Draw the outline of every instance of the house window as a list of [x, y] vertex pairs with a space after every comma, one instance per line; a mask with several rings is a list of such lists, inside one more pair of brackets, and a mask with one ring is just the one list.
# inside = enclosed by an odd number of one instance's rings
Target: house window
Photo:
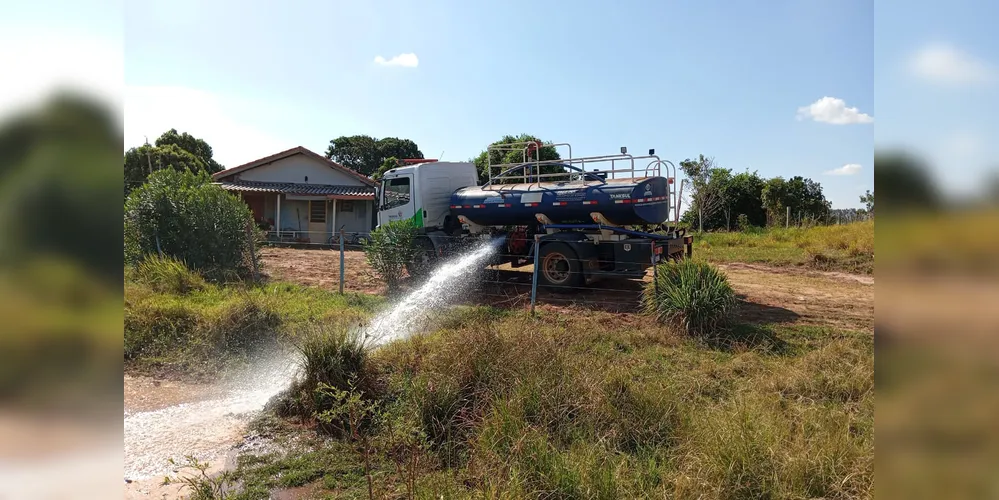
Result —
[[354, 205], [352, 200], [340, 200], [338, 205], [339, 207], [339, 211], [344, 212], [354, 212]]
[[321, 201], [310, 201], [310, 217], [309, 219], [310, 223], [326, 223], [326, 200]]

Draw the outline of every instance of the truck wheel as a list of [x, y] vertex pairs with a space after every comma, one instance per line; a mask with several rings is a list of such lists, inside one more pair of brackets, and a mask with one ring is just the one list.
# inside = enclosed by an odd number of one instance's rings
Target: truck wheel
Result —
[[582, 286], [584, 282], [581, 264], [576, 254], [567, 244], [559, 242], [547, 243], [541, 247], [539, 258], [539, 283], [545, 286], [554, 287], [571, 287]]
[[415, 260], [406, 264], [407, 271], [411, 277], [421, 277], [427, 275], [433, 268], [436, 262], [436, 252], [434, 248], [433, 243], [428, 237], [418, 237], [417, 244], [420, 250]]

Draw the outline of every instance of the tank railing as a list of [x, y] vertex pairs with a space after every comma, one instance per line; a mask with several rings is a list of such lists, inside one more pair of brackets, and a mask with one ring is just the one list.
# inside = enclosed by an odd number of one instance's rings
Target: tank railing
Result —
[[[543, 165], [555, 165], [570, 169], [579, 173], [581, 178], [591, 177], [591, 180], [606, 183], [606, 180], [599, 177], [592, 172], [587, 172], [578, 167], [563, 163], [559, 160], [553, 160], [541, 162], [530, 162], [517, 165], [505, 170], [485, 183], [482, 187], [486, 188], [490, 186], [494, 180], [510, 178], [517, 179], [524, 176], [510, 176], [504, 175], [514, 171], [530, 169], [536, 166], [539, 167]], [[532, 178], [551, 177], [562, 177], [575, 175], [571, 172], [559, 172], [557, 173], [532, 175]]]
[[[629, 161], [630, 169], [594, 170], [588, 172], [635, 172], [634, 159], [640, 159], [646, 157], [636, 157], [626, 154], [618, 154], [576, 158], [569, 158], [557, 160], [551, 160], [540, 162], [536, 161], [526, 162], [524, 164], [514, 163], [492, 165], [493, 168], [503, 168], [504, 170], [500, 175], [492, 176], [492, 180], [496, 180], [502, 178], [515, 178], [514, 176], [500, 177], [505, 171], [526, 164], [532, 165], [575, 164], [579, 164], [581, 169], [585, 171], [586, 162], [597, 163], [615, 160], [625, 160]], [[537, 173], [541, 175], [531, 174], [533, 178], [548, 178], [564, 176], [564, 173], [540, 174], [540, 167]], [[527, 182], [526, 178], [523, 182]]]
[[[548, 147], [558, 148], [563, 146], [567, 148], [569, 157], [572, 158], [572, 151], [571, 144], [567, 143], [543, 143], [539, 141], [520, 141], [522, 142], [494, 144], [487, 147], [487, 173], [492, 181], [493, 175], [492, 176], [493, 169], [499, 167], [503, 168], [528, 163], [532, 163], [528, 158], [529, 151], [533, 149], [536, 153], [535, 162], [540, 161], [540, 148]], [[517, 151], [521, 152], [521, 162], [515, 163], [499, 164], [493, 165], [491, 162], [491, 153], [494, 151], [502, 153], [505, 152]], [[526, 184], [530, 173], [525, 170], [522, 179]]]
[[[642, 177], [661, 176], [662, 170], [661, 165], [673, 165], [667, 161], [661, 160], [657, 155], [634, 156], [626, 154], [611, 155], [564, 159], [539, 162], [528, 162], [524, 164], [505, 164], [506, 169], [499, 174], [491, 177], [490, 184], [507, 179], [525, 179], [522, 175], [513, 176], [505, 175], [510, 170], [519, 170], [525, 166], [538, 167], [545, 165], [568, 165], [577, 166], [584, 174], [604, 174], [609, 179], [624, 179]], [[567, 175], [565, 172], [532, 174], [530, 180], [535, 183], [544, 179], [563, 178]], [[611, 169], [596, 169], [588, 168], [595, 164], [610, 163]], [[650, 160], [647, 165], [636, 165], [636, 160]], [[672, 169], [667, 166], [667, 175], [673, 174]], [[583, 181], [590, 176], [583, 175], [578, 178]], [[619, 165], [619, 162], [626, 162], [626, 165]]]

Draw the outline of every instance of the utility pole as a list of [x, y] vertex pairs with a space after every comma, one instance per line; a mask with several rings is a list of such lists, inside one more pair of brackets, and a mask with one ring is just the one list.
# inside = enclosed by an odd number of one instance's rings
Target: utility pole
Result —
[[[150, 156], [149, 148], [147, 148], [146, 153], [147, 158], [147, 162], [148, 174], [151, 175], [152, 173], [151, 154]], [[146, 146], [150, 146], [150, 145], [148, 141], [148, 137], [144, 136], [145, 138], [145, 144]]]

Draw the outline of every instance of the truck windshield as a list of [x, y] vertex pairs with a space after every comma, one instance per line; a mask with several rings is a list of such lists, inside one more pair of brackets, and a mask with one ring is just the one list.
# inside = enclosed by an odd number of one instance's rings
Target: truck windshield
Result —
[[399, 177], [383, 181], [382, 190], [383, 195], [382, 204], [382, 210], [386, 210], [405, 205], [409, 203], [411, 195], [410, 186], [410, 181], [409, 177]]

